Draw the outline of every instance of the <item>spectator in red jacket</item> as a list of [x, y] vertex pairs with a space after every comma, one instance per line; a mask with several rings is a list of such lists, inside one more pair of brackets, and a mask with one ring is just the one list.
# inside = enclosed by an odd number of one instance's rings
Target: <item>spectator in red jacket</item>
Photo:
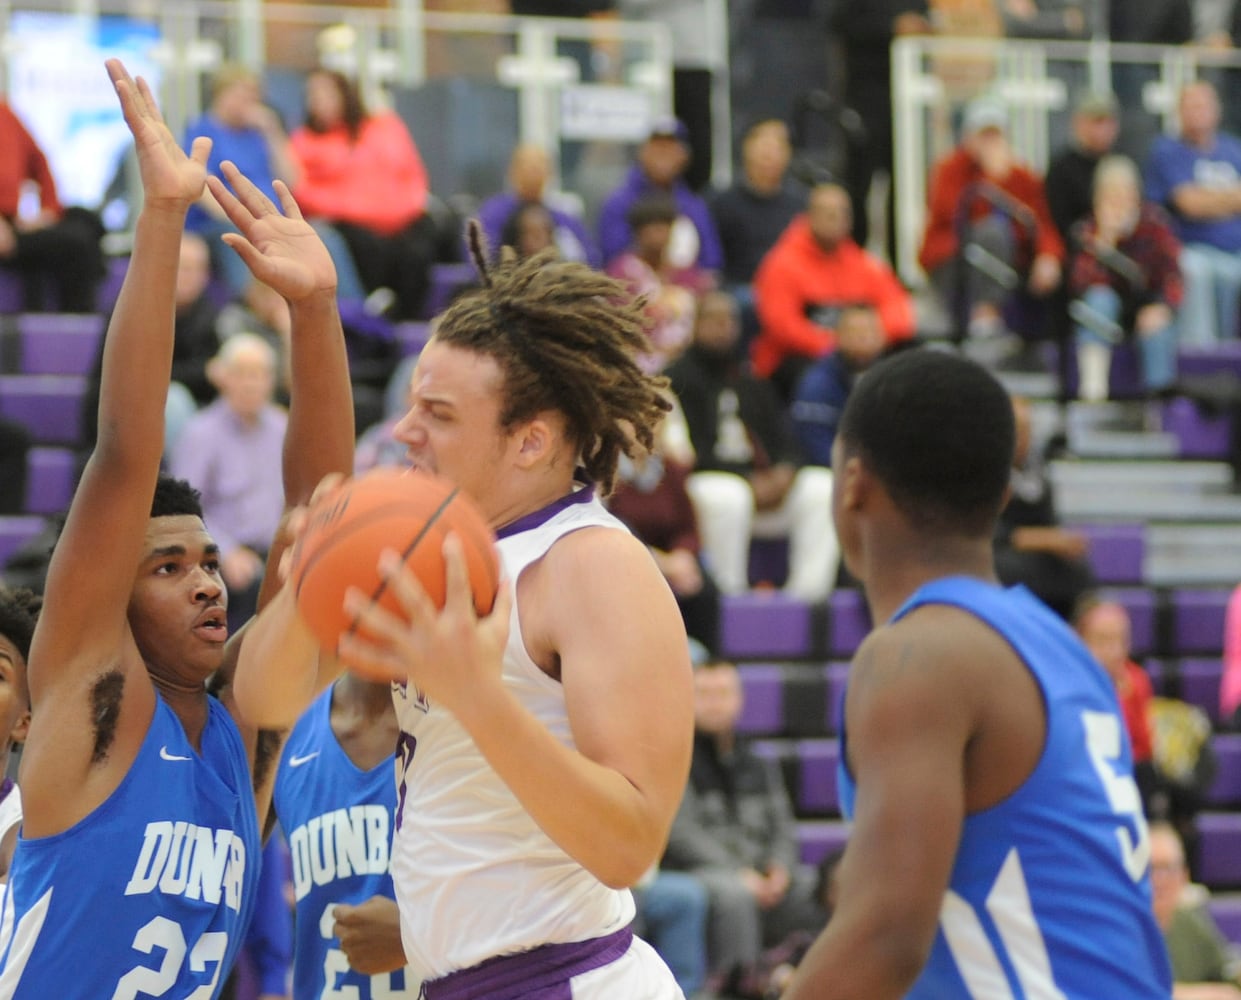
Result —
[[958, 147], [935, 167], [930, 183], [928, 220], [918, 259], [953, 317], [964, 322], [969, 335], [983, 337], [1004, 332], [1003, 308], [1012, 295], [1023, 292], [1037, 299], [1047, 296], [1060, 285], [1066, 249], [1049, 211], [1042, 178], [1017, 161], [1007, 137], [1007, 110], [995, 99], [983, 96], [966, 107]]
[[[23, 278], [25, 311], [41, 311], [49, 307], [58, 311], [86, 313], [95, 311], [97, 289], [104, 272], [100, 240], [104, 229], [95, 214], [77, 206], [66, 211], [59, 201], [55, 182], [44, 153], [9, 105], [0, 97], [0, 265], [16, 270]], [[32, 183], [38, 190], [38, 211], [21, 213], [20, 204], [23, 187]], [[50, 284], [55, 294], [50, 303], [44, 293], [44, 283]]]
[[429, 191], [428, 176], [410, 132], [398, 115], [390, 111], [368, 111], [355, 83], [338, 72], [319, 69], [311, 72], [306, 81], [306, 123], [290, 136], [291, 150], [301, 176], [293, 193], [307, 218], [330, 223], [344, 239], [368, 294], [385, 287], [395, 293], [394, 319], [418, 319], [428, 290], [436, 243], [436, 226], [426, 210]]
[[802, 372], [816, 359], [835, 350], [838, 313], [847, 304], [867, 303], [877, 308], [888, 344], [913, 337], [915, 322], [912, 300], [888, 265], [859, 247], [851, 238], [852, 214], [848, 193], [838, 184], [821, 184], [811, 190], [806, 213], [793, 221], [763, 260], [753, 282], [761, 331], [751, 346], [751, 358], [755, 374], [770, 379], [787, 403]]

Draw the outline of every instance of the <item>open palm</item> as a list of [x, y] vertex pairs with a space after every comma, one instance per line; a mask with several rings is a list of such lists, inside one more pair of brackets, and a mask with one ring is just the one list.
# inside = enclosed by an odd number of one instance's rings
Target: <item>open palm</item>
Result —
[[334, 290], [336, 285], [335, 267], [326, 248], [313, 228], [303, 217], [294, 199], [282, 181], [276, 181], [276, 193], [280, 200], [279, 207], [229, 161], [224, 161], [220, 166], [232, 191], [216, 176], [207, 180], [210, 190], [240, 234], [227, 234], [224, 239], [243, 259], [256, 278], [270, 286], [287, 299], [294, 301], [318, 292]]
[[206, 176], [206, 164], [211, 146], [210, 140], [205, 138], [194, 140], [189, 156], [181, 149], [164, 121], [148, 84], [140, 76], [135, 82], [119, 59], [108, 59], [105, 64], [118, 96], [126, 123], [133, 136], [146, 205], [154, 207], [163, 205], [182, 212], [201, 196]]

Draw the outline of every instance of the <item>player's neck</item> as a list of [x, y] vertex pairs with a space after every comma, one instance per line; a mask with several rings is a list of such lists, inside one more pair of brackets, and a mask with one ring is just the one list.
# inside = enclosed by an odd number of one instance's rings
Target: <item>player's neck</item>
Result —
[[345, 672], [336, 684], [333, 694], [333, 706], [346, 709], [350, 713], [372, 719], [379, 719], [393, 711], [391, 685], [369, 682]]
[[864, 588], [872, 619], [875, 624], [886, 622], [915, 591], [931, 581], [953, 576], [965, 576], [995, 582], [994, 555], [989, 540], [938, 538], [899, 546], [881, 543], [874, 546], [863, 571]]
[[151, 679], [158, 693], [174, 712], [181, 723], [188, 740], [196, 750], [201, 751], [201, 741], [209, 716], [208, 694], [201, 684], [194, 686], [188, 685], [151, 674]]
[[575, 482], [572, 472], [563, 475], [557, 471], [553, 474], [544, 475], [525, 484], [527, 488], [513, 493], [510, 498], [506, 496], [502, 508], [488, 519], [493, 529], [499, 531], [517, 524], [528, 518], [534, 518], [558, 504], [575, 493]]

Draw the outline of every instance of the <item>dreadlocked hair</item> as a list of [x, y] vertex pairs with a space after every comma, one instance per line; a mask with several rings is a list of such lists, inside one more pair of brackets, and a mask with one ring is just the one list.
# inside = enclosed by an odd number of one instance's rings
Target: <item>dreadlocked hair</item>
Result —
[[634, 457], [653, 449], [656, 429], [670, 408], [665, 377], [644, 374], [635, 358], [650, 349], [642, 300], [634, 298], [621, 283], [580, 263], [561, 261], [551, 250], [520, 260], [507, 251], [496, 265], [487, 264], [487, 249], [477, 220], [471, 220], [466, 239], [482, 286], [463, 295], [441, 316], [435, 332], [436, 341], [490, 356], [498, 363], [504, 378], [500, 423], [505, 429], [550, 409], [564, 415], [567, 434], [577, 447], [583, 467], [605, 497], [612, 490], [621, 453]]

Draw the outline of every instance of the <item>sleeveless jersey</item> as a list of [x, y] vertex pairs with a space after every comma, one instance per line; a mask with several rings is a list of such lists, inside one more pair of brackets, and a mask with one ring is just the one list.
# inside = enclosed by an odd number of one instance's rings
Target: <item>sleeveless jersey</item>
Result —
[[[953, 576], [921, 586], [893, 616], [893, 622], [926, 603], [952, 605], [973, 614], [1006, 639], [1038, 683], [1046, 706], [1047, 728], [1043, 753], [1030, 777], [1004, 802], [966, 817], [931, 956], [908, 997], [917, 1000], [969, 997], [988, 1000], [1095, 1000], [1104, 996], [1137, 1000], [1170, 997], [1171, 975], [1163, 939], [1151, 913], [1148, 834], [1132, 769], [1129, 744], [1111, 681], [1066, 624], [1021, 586], [1006, 590], [975, 579]], [[843, 753], [846, 737], [842, 729], [840, 788], [846, 815], [852, 815], [856, 790]]]
[[213, 999], [225, 982], [252, 916], [260, 861], [260, 842], [250, 771], [240, 733], [224, 706], [211, 697], [200, 757], [171, 708], [157, 694], [154, 715], [134, 763], [113, 793], [85, 818], [59, 834], [33, 839], [19, 838], [0, 923], [0, 997], [62, 1000]]
[[[606, 887], [546, 836], [487, 762], [452, 714], [423, 697], [413, 686], [394, 685], [394, 698], [402, 732], [398, 749], [398, 828], [394, 840], [393, 867], [405, 949], [411, 965], [425, 979], [435, 979], [498, 955], [524, 951], [546, 944], [573, 942], [606, 935], [627, 925], [635, 915], [631, 893]], [[500, 530], [498, 548], [505, 576], [515, 584], [524, 568], [541, 557], [564, 535], [590, 525], [628, 530], [604, 509], [588, 486]], [[514, 601], [503, 665], [503, 683], [564, 745], [574, 748], [562, 686], [534, 665], [523, 645], [519, 609]]]
[[389, 866], [393, 814], [396, 800], [393, 760], [386, 760], [368, 771], [361, 771], [343, 750], [329, 725], [333, 688], [329, 687], [307, 710], [292, 731], [281, 758], [274, 788], [274, 806], [289, 843], [295, 896], [294, 1000], [349, 997], [359, 1000], [417, 1000], [419, 988], [409, 971], [367, 976], [352, 970], [333, 933], [333, 906], [337, 903], [357, 904], [378, 895], [394, 898]]

